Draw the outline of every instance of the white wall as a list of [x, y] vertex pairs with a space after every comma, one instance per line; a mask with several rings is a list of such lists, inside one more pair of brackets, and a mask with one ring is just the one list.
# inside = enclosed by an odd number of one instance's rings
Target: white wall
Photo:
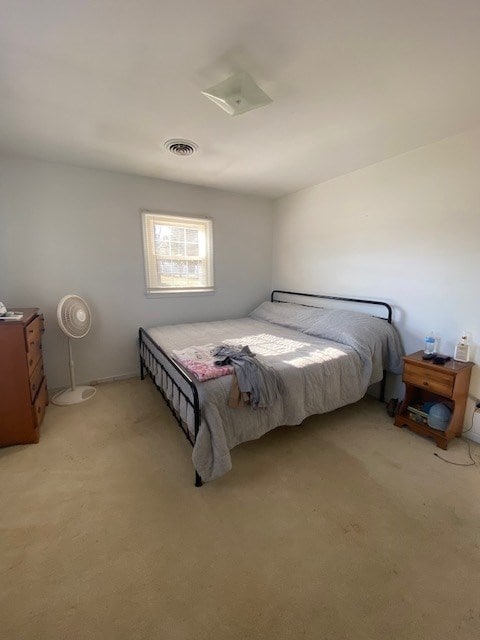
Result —
[[[395, 324], [399, 328], [407, 353], [423, 348], [424, 335], [433, 329], [441, 335], [440, 351], [451, 355], [461, 330], [471, 331], [474, 342], [480, 343], [480, 128], [419, 149], [285, 197], [276, 202], [273, 273], [273, 285], [297, 290], [385, 300], [395, 306]], [[470, 395], [480, 398], [480, 371], [474, 367]], [[473, 404], [470, 400], [465, 422], [470, 421]], [[390, 393], [403, 391], [398, 380]], [[475, 361], [480, 365], [480, 349], [476, 348]]]
[[[47, 321], [44, 348], [48, 382], [52, 389], [68, 382], [66, 343], [56, 324], [55, 313], [58, 300], [67, 293], [74, 293], [86, 298], [93, 312], [93, 327], [89, 335], [74, 345], [78, 381], [87, 381], [138, 372], [136, 345], [138, 327], [180, 322], [228, 318], [244, 315], [267, 296], [270, 290], [272, 249], [272, 203], [265, 199], [159, 180], [75, 167], [10, 156], [0, 156], [0, 298], [11, 308], [18, 306], [39, 306]], [[206, 214], [214, 219], [214, 235], [216, 292], [209, 295], [188, 295], [150, 299], [146, 297], [139, 209], [161, 210], [191, 214]]]

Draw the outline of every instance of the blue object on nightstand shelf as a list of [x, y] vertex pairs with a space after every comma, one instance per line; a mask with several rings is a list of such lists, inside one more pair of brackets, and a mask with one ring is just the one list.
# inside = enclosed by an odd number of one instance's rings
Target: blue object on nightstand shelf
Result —
[[441, 403], [435, 403], [430, 409], [428, 413], [428, 417], [427, 421], [429, 426], [436, 429], [445, 431], [450, 421], [451, 417], [451, 411], [445, 404]]

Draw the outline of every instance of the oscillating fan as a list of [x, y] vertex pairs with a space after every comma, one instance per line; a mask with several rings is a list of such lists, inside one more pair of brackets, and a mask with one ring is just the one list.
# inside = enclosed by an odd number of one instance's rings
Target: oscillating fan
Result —
[[79, 403], [89, 399], [95, 395], [96, 389], [91, 386], [76, 386], [72, 351], [71, 338], [79, 339], [86, 336], [91, 326], [91, 315], [90, 310], [86, 302], [81, 297], [74, 295], [67, 295], [59, 301], [57, 308], [57, 318], [59, 326], [68, 338], [69, 364], [71, 388], [60, 392], [51, 399], [53, 403], [59, 405], [66, 405]]

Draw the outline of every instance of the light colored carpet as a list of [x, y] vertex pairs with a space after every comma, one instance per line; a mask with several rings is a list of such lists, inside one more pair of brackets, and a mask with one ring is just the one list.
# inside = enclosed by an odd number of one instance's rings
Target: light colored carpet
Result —
[[[151, 382], [134, 380], [101, 385], [95, 399], [72, 407], [49, 406], [39, 444], [0, 450], [1, 588], [0, 638], [7, 640], [123, 639], [202, 640], [271, 639], [360, 640], [472, 639], [480, 637], [480, 466], [464, 468], [447, 465], [433, 456], [434, 443], [393, 425], [381, 404], [369, 399], [327, 415], [308, 419], [301, 427], [282, 428], [233, 451], [234, 470], [222, 478], [199, 489], [194, 487], [190, 448]], [[445, 455], [452, 460], [467, 460], [465, 442], [456, 440]], [[479, 449], [472, 444], [473, 457], [480, 460]]]

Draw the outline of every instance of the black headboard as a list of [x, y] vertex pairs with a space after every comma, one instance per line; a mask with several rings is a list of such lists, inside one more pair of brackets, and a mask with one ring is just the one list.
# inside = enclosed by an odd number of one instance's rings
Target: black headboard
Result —
[[[271, 302], [287, 302], [284, 300], [276, 300], [275, 298], [276, 294], [280, 294], [310, 298], [332, 300], [346, 302], [356, 303], [364, 305], [375, 305], [384, 307], [387, 311], [387, 317], [383, 318], [391, 324], [392, 322], [392, 307], [387, 303], [382, 301], [366, 300], [355, 298], [342, 297], [336, 296], [317, 294], [306, 293], [278, 290], [273, 290], [271, 293]], [[305, 303], [300, 303], [309, 306], [316, 306], [314, 305], [308, 305]]]

